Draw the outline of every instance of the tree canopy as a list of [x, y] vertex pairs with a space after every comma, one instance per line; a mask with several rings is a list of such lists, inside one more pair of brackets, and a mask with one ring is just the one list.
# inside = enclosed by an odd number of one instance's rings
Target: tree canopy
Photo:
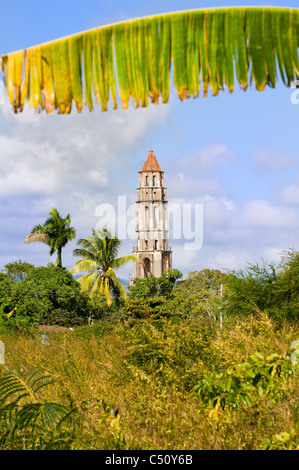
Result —
[[55, 207], [49, 212], [49, 216], [43, 224], [36, 225], [25, 239], [25, 243], [40, 242], [46, 243], [50, 248], [50, 257], [57, 251], [57, 257], [56, 264], [58, 267], [62, 267], [62, 248], [66, 246], [67, 243], [75, 238], [76, 232], [74, 228], [70, 226], [71, 222], [70, 214], [63, 218]]
[[28, 324], [35, 323], [41, 324], [70, 326], [81, 325], [87, 322], [91, 307], [88, 297], [81, 290], [79, 283], [73, 278], [69, 272], [52, 265], [53, 266], [31, 268], [27, 275], [19, 282], [15, 283], [3, 274], [0, 277], [0, 312], [5, 323], [20, 324], [24, 323]]
[[77, 279], [85, 292], [89, 292], [91, 297], [98, 296], [100, 293], [105, 295], [108, 305], [111, 305], [113, 295], [122, 297], [126, 297], [126, 292], [124, 288], [116, 277], [115, 270], [126, 264], [130, 261], [136, 261], [136, 257], [133, 255], [118, 257], [118, 253], [120, 248], [121, 242], [114, 233], [105, 228], [97, 230], [92, 229], [92, 235], [78, 240], [77, 244], [77, 248], [73, 250], [73, 255], [82, 258], [76, 262], [70, 272], [74, 275], [81, 273], [88, 273]]

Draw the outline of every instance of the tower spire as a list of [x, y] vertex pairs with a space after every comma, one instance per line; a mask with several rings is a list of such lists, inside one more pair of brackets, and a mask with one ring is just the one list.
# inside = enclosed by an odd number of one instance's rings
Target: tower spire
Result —
[[150, 149], [147, 156], [143, 166], [142, 168], [142, 172], [151, 172], [156, 171], [160, 172], [162, 171], [154, 153], [152, 149]]

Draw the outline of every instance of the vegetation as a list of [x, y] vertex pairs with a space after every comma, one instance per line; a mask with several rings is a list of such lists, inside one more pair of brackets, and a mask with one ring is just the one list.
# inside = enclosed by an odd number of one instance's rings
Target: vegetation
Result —
[[[16, 282], [8, 275], [10, 268], [0, 275], [0, 298], [2, 315], [0, 337], [5, 346], [5, 364], [0, 368], [0, 449], [95, 449], [124, 450], [145, 449], [286, 450], [299, 449], [299, 426], [298, 365], [299, 361], [298, 286], [299, 252], [291, 251], [284, 254], [279, 265], [250, 266], [239, 272], [225, 273], [215, 270], [194, 271], [182, 282], [178, 271], [168, 272], [159, 279], [149, 279], [135, 284], [124, 302], [120, 303], [114, 297], [109, 307], [102, 297], [101, 312], [96, 301], [81, 291], [80, 284], [65, 270], [54, 266], [31, 268], [24, 277]], [[52, 319], [52, 325], [68, 326], [71, 317], [75, 323], [70, 331], [42, 331], [33, 324]], [[43, 296], [42, 300], [32, 294], [36, 286]], [[92, 326], [87, 324], [87, 316], [93, 316]], [[32, 320], [25, 324], [25, 318]]]
[[42, 242], [50, 246], [50, 256], [57, 252], [56, 266], [62, 267], [62, 248], [66, 246], [67, 243], [75, 238], [76, 234], [75, 229], [70, 226], [71, 222], [70, 213], [64, 218], [60, 215], [57, 209], [54, 208], [50, 211], [49, 216], [44, 223], [45, 224], [35, 226], [30, 233], [25, 239], [25, 243]]
[[87, 324], [89, 316], [94, 313], [88, 296], [82, 292], [79, 283], [65, 270], [52, 265], [51, 266], [32, 268], [22, 281], [15, 283], [11, 282], [8, 276], [2, 275], [2, 300], [0, 308], [1, 317], [0, 322], [0, 328], [17, 328], [22, 329], [35, 324], [61, 325], [66, 327], [70, 327]]
[[252, 82], [258, 91], [263, 91], [267, 85], [274, 88], [279, 78], [287, 86], [299, 76], [298, 46], [299, 42], [299, 14], [297, 8], [265, 7], [238, 7], [214, 8], [171, 13], [127, 21], [94, 29], [6, 55], [0, 57], [7, 94], [15, 112], [21, 112], [27, 99], [29, 106], [38, 110], [45, 109], [48, 114], [57, 109], [59, 113], [71, 113], [73, 102], [80, 113], [85, 103], [91, 111], [94, 107], [94, 98], [103, 111], [107, 111], [110, 96], [114, 110], [117, 106], [117, 90], [124, 108], [128, 108], [130, 101], [136, 106], [148, 106], [150, 100], [155, 104], [169, 102], [170, 76], [172, 69], [175, 90], [182, 101], [190, 97], [196, 98], [201, 90], [206, 97], [210, 87], [213, 97], [226, 88], [233, 93], [236, 80], [244, 91]]
[[73, 275], [80, 273], [88, 272], [78, 280], [84, 292], [89, 292], [92, 297], [96, 297], [100, 294], [104, 294], [108, 305], [110, 306], [112, 302], [112, 294], [117, 298], [121, 297], [125, 298], [127, 295], [125, 290], [117, 278], [114, 270], [117, 269], [131, 261], [136, 260], [135, 256], [131, 255], [125, 256], [119, 258], [118, 254], [121, 242], [116, 235], [111, 233], [108, 229], [92, 230], [92, 236], [78, 240], [77, 244], [80, 248], [75, 248], [72, 255], [83, 258], [75, 263], [74, 267], [70, 270]]
[[159, 296], [165, 297], [167, 298], [171, 296], [175, 284], [178, 279], [182, 278], [183, 274], [176, 269], [165, 271], [160, 278], [156, 278], [151, 273], [147, 278], [141, 279], [143, 278], [134, 280], [134, 285], [129, 287], [130, 293], [131, 298]]
[[291, 251], [284, 254], [279, 265], [249, 265], [247, 269], [234, 273], [228, 278], [227, 289], [225, 292], [224, 312], [229, 316], [236, 312], [240, 315], [248, 316], [254, 312], [264, 311], [278, 323], [282, 323], [286, 320], [298, 322], [299, 318], [299, 252]]
[[4, 267], [4, 272], [13, 282], [17, 282], [22, 281], [25, 277], [34, 267], [32, 264], [19, 260], [6, 264]]

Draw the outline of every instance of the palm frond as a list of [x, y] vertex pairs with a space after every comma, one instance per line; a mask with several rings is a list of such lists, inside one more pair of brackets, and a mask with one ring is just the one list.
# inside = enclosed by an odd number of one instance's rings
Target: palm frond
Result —
[[37, 370], [23, 377], [15, 373], [5, 371], [0, 380], [0, 395], [2, 404], [13, 396], [17, 395], [18, 397], [17, 402], [25, 397], [36, 403], [36, 394], [41, 388], [46, 386], [54, 382], [48, 375], [44, 375], [41, 371]]
[[106, 277], [104, 279], [104, 292], [108, 306], [110, 306], [112, 303], [112, 299], [110, 287], [109, 279], [110, 278]]
[[93, 272], [98, 269], [97, 264], [92, 260], [84, 260], [84, 259], [76, 262], [72, 269], [70, 271], [71, 274], [75, 275], [80, 273], [89, 272]]
[[138, 261], [137, 257], [134, 255], [126, 255], [128, 256], [124, 256], [113, 261], [113, 268], [117, 269], [125, 265], [131, 261], [136, 262]]
[[15, 112], [22, 112], [26, 99], [30, 107], [50, 113], [56, 109], [61, 114], [70, 113], [74, 102], [79, 113], [85, 103], [91, 111], [98, 102], [103, 111], [107, 110], [111, 98], [114, 110], [117, 106], [117, 89], [123, 109], [128, 107], [131, 100], [136, 106], [147, 107], [150, 100], [157, 105], [160, 99], [164, 103], [169, 101], [170, 73], [172, 65], [174, 85], [179, 98], [183, 101], [190, 97], [196, 98], [202, 89], [203, 96], [207, 96], [209, 88], [214, 96], [226, 87], [233, 93], [236, 80], [245, 91], [251, 78], [257, 90], [263, 91], [266, 86], [275, 87], [279, 78], [288, 87], [299, 75], [299, 10], [295, 8], [266, 7], [237, 7], [213, 8], [164, 14], [127, 21], [94, 29], [44, 44], [2, 56], [2, 69], [7, 94]]
[[35, 232], [37, 233], [32, 233], [27, 236], [26, 235], [25, 242], [26, 244], [36, 242], [42, 242], [50, 246], [51, 246], [51, 238], [47, 233], [39, 232]]
[[127, 296], [127, 294], [124, 288], [118, 279], [113, 269], [111, 268], [110, 267], [106, 274], [112, 281], [115, 289], [117, 290], [122, 297], [126, 298]]
[[98, 275], [97, 273], [89, 273], [85, 275], [84, 275], [78, 279], [77, 280], [81, 286], [83, 292], [85, 292], [89, 293], [97, 279]]
[[[73, 251], [73, 256], [78, 257], [84, 258], [91, 261], [95, 261], [97, 252], [95, 248], [91, 246], [92, 247], [86, 248], [75, 248]], [[80, 241], [79, 239], [78, 243], [79, 245], [79, 241]], [[87, 244], [84, 245], [87, 246]]]
[[90, 296], [92, 297], [100, 293], [104, 292], [104, 288], [103, 285], [104, 279], [102, 276], [98, 275], [97, 276], [91, 290], [90, 291]]
[[5, 371], [0, 378], [0, 448], [13, 450], [24, 449], [44, 449], [59, 446], [63, 448], [67, 448], [71, 442], [68, 435], [59, 432], [60, 423], [67, 422], [75, 411], [57, 403], [41, 402], [37, 400], [37, 393], [41, 388], [46, 386], [53, 382], [51, 378], [40, 371], [34, 371], [23, 377], [15, 373]]

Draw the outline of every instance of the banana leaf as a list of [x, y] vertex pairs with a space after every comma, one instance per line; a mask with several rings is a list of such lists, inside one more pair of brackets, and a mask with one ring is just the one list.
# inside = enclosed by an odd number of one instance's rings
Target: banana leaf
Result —
[[240, 7], [212, 8], [177, 12], [141, 18], [105, 26], [1, 56], [2, 74], [7, 96], [15, 113], [22, 112], [26, 102], [37, 111], [52, 113], [56, 110], [61, 114], [70, 113], [76, 107], [80, 113], [85, 105], [91, 112], [99, 103], [102, 111], [117, 108], [121, 103], [122, 108], [147, 106], [151, 103], [168, 103], [172, 76], [174, 89], [182, 102], [191, 97], [216, 95], [227, 88], [231, 94], [237, 83], [245, 92], [250, 82], [260, 92], [267, 86], [274, 88], [279, 82], [289, 87], [299, 76], [299, 8], [266, 7]]

